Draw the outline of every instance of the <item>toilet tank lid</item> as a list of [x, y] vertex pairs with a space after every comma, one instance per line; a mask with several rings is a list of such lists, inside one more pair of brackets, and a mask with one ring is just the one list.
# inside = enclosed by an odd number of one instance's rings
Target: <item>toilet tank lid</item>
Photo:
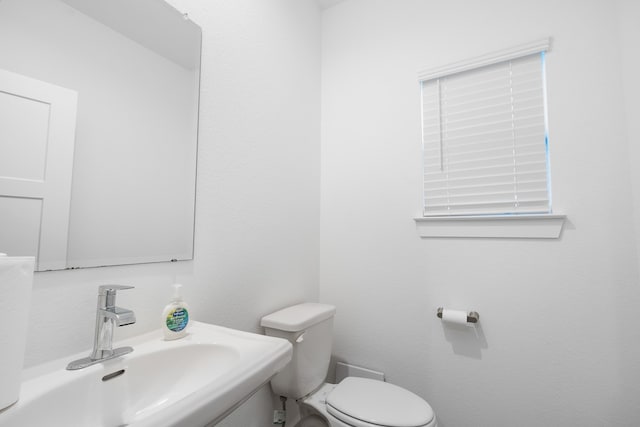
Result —
[[299, 332], [334, 316], [336, 310], [335, 306], [326, 304], [314, 303], [303, 303], [297, 305], [288, 307], [263, 317], [261, 320], [261, 326], [267, 328], [290, 332]]

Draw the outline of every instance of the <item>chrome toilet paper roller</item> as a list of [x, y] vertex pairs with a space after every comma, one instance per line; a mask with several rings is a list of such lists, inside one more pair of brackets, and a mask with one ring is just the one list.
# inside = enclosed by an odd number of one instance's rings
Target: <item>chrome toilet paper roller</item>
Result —
[[478, 322], [480, 317], [478, 312], [472, 311], [468, 312], [460, 310], [456, 310], [446, 309], [440, 306], [437, 310], [437, 317], [442, 319], [443, 321], [458, 324], [474, 324]]

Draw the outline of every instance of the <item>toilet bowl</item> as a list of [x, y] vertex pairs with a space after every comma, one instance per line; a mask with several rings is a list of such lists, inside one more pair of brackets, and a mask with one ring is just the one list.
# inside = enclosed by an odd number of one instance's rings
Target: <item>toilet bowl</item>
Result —
[[338, 384], [325, 383], [331, 352], [333, 316], [336, 308], [327, 304], [305, 303], [283, 309], [262, 318], [261, 324], [265, 329], [265, 334], [287, 339], [293, 344], [293, 354], [291, 362], [271, 380], [271, 388], [276, 395], [295, 399], [300, 406], [301, 420], [293, 427], [437, 427], [437, 421], [433, 410], [427, 402], [413, 393], [401, 387], [384, 382], [365, 378], [347, 377]]

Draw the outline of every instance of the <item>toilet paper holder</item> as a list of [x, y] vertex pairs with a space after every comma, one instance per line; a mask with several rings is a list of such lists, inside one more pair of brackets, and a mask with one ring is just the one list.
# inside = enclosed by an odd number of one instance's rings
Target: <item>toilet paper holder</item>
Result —
[[[476, 311], [472, 311], [467, 313], [467, 322], [470, 323], [477, 323], [479, 319], [479, 313], [475, 312]], [[442, 318], [443, 314], [443, 307], [439, 307], [437, 310], [437, 316], [438, 318]]]

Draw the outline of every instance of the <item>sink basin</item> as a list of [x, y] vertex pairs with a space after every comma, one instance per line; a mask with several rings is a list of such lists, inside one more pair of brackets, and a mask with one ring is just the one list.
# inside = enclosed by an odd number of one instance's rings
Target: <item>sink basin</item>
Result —
[[137, 427], [188, 426], [201, 427], [219, 421], [266, 383], [291, 360], [292, 346], [287, 340], [244, 332], [193, 321], [187, 337], [173, 341], [164, 341], [160, 330], [119, 342], [117, 346], [126, 345], [134, 348], [133, 353], [76, 371], [65, 370], [67, 363], [87, 354], [72, 356], [25, 371], [18, 402], [0, 413], [0, 427], [18, 427], [42, 425], [58, 426], [99, 427], [133, 426]]

